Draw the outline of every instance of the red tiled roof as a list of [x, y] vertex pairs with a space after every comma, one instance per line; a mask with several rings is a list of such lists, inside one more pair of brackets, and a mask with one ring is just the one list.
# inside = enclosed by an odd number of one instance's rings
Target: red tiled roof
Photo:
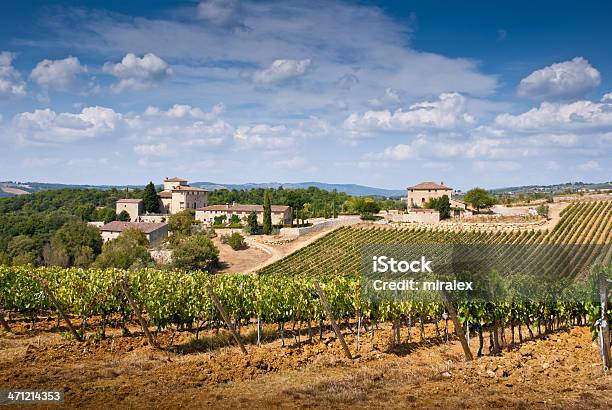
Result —
[[[231, 205], [212, 205], [205, 207], [197, 209], [197, 210], [202, 211], [226, 211], [231, 212], [263, 212], [263, 205], [237, 204], [233, 204]], [[284, 213], [290, 207], [285, 205], [271, 205], [271, 213]]]
[[173, 188], [172, 187], [172, 191], [188, 191], [203, 192], [207, 192], [209, 191], [205, 189], [188, 186], [178, 186]]
[[116, 202], [119, 203], [139, 203], [144, 201], [141, 199], [136, 199], [126, 198], [124, 199], [120, 199]]
[[172, 197], [172, 193], [168, 191], [161, 191], [163, 192], [159, 192], [158, 195], [161, 198], [170, 198]]
[[127, 229], [132, 228], [138, 229], [142, 231], [146, 234], [149, 234], [168, 225], [165, 223], [156, 223], [134, 222], [113, 221], [104, 225], [100, 229], [101, 231], [114, 232], [122, 232]]
[[409, 189], [422, 190], [436, 189], [443, 190], [452, 190], [452, 188], [444, 185], [435, 183], [436, 182], [426, 181], [428, 182], [423, 182], [413, 186], [407, 188]]

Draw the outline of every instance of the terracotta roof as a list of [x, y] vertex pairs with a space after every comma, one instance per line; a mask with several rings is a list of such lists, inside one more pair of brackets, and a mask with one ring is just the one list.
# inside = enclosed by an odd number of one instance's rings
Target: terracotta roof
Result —
[[172, 193], [168, 191], [163, 191], [156, 194], [161, 198], [170, 198], [172, 197]]
[[207, 192], [209, 191], [205, 189], [188, 186], [178, 186], [173, 188], [172, 187], [172, 191], [190, 191], [203, 192]]
[[[237, 204], [233, 204], [231, 205], [212, 205], [205, 207], [197, 209], [197, 210], [202, 211], [215, 211], [248, 212], [263, 212], [263, 205]], [[285, 205], [271, 205], [271, 212], [276, 213], [284, 213], [290, 207]]]
[[187, 180], [180, 178], [176, 177], [170, 178], [165, 177], [164, 182], [187, 182]]
[[119, 203], [140, 203], [144, 201], [141, 199], [136, 199], [126, 198], [124, 199], [120, 199], [116, 202]]
[[452, 188], [444, 185], [429, 181], [427, 182], [423, 182], [413, 186], [407, 188], [409, 189], [424, 190], [434, 189], [447, 190], [452, 190]]
[[113, 221], [106, 224], [100, 228], [101, 231], [114, 232], [122, 232], [127, 229], [132, 228], [138, 229], [142, 231], [146, 234], [149, 234], [168, 225], [165, 223], [155, 223], [135, 222], [131, 222]]

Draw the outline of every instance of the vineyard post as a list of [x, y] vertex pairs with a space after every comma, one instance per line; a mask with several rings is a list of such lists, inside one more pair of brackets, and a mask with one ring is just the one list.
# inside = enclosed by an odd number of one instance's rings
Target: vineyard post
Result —
[[606, 314], [608, 307], [608, 281], [602, 271], [600, 271], [598, 277], [601, 311], [601, 318], [598, 320], [599, 324], [599, 332], [600, 352], [604, 369], [605, 372], [612, 368], [612, 358], [610, 350], [610, 335], [608, 318], [606, 318]]
[[356, 351], [358, 352], [360, 349], [360, 334], [361, 328], [362, 314], [361, 309], [358, 309], [358, 320], [357, 325], [356, 344]]
[[70, 320], [64, 311], [61, 305], [53, 293], [48, 286], [45, 280], [36, 276], [32, 274], [33, 275], [29, 275], [33, 280], [40, 284], [44, 292], [51, 301], [55, 307], [59, 314], [64, 320], [67, 324], [70, 331], [77, 341], [83, 342], [83, 338], [76, 330], [73, 326]]
[[0, 309], [0, 322], [3, 328], [7, 333], [11, 333], [11, 329], [4, 317], [5, 313], [3, 309]]
[[454, 325], [455, 331], [458, 337], [463, 349], [466, 361], [470, 361], [473, 360], [473, 356], [467, 342], [463, 328], [459, 322], [455, 305], [450, 296], [446, 290], [441, 290], [442, 295], [447, 309], [450, 317]]
[[135, 313], [148, 340], [151, 345], [156, 348], [160, 348], [160, 347], [150, 332], [146, 321], [142, 315], [142, 311], [136, 302], [133, 298], [129, 290], [128, 279], [127, 272], [121, 280], [120, 279], [120, 284], [123, 292], [128, 300], [128, 301]]
[[345, 354], [349, 360], [353, 359], [349, 349], [337, 324], [335, 320], [328, 302], [326, 296], [320, 287], [318, 282], [315, 279], [314, 286], [317, 292], [322, 303], [333, 328], [341, 344]]
[[240, 337], [235, 330], [225, 309], [209, 284], [207, 287], [207, 292], [209, 296], [212, 300], [221, 315], [229, 330], [232, 334], [235, 340], [238, 344], [241, 350], [244, 355], [249, 355], [240, 338]]

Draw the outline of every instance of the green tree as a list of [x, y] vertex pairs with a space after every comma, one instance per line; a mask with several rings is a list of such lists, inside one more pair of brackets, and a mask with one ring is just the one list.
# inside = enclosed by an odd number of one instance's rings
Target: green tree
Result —
[[236, 226], [241, 224], [241, 222], [240, 217], [236, 214], [232, 214], [229, 222], [230, 224], [231, 225]]
[[13, 265], [22, 265], [35, 264], [37, 259], [37, 246], [35, 240], [25, 235], [20, 235], [12, 238], [10, 241], [7, 248], [8, 254], [11, 257]]
[[93, 204], [89, 203], [90, 204], [85, 204], [77, 206], [75, 213], [82, 221], [90, 221], [95, 210], [95, 206]]
[[70, 257], [64, 248], [60, 246], [58, 247], [53, 245], [49, 243], [44, 246], [42, 251], [42, 255], [43, 259], [45, 265], [50, 266], [70, 267]]
[[145, 212], [150, 213], [159, 213], [160, 211], [159, 205], [159, 201], [156, 189], [153, 183], [149, 182], [146, 186], [143, 192], [143, 205]]
[[215, 216], [213, 219], [213, 225], [219, 227], [223, 227], [225, 224], [227, 217], [226, 215], [218, 215], [220, 216]]
[[464, 197], [464, 200], [475, 208], [477, 212], [484, 208], [488, 208], [495, 204], [495, 198], [491, 195], [484, 189], [477, 187], [468, 191]]
[[440, 215], [440, 219], [445, 219], [450, 218], [450, 214], [451, 208], [449, 198], [447, 195], [443, 195], [442, 197], [430, 199], [425, 205], [425, 207], [430, 209], [434, 209], [438, 211]]
[[195, 269], [209, 270], [217, 266], [219, 259], [219, 251], [208, 236], [204, 234], [195, 234], [195, 235], [183, 237], [173, 245], [172, 260], [173, 267], [180, 269], [197, 270]]
[[249, 234], [257, 234], [259, 231], [259, 227], [257, 219], [257, 214], [254, 212], [252, 212], [248, 215], [247, 220], [247, 225], [246, 229]]
[[191, 228], [195, 222], [194, 211], [187, 209], [172, 215], [168, 219], [168, 230], [174, 234], [189, 235], [191, 232]]
[[94, 266], [101, 268], [137, 269], [154, 265], [153, 261], [147, 249], [149, 244], [145, 234], [141, 230], [130, 228], [121, 233], [117, 239], [107, 242], [103, 247], [102, 252], [96, 259]]
[[78, 221], [73, 221], [67, 223], [55, 233], [51, 241], [51, 245], [56, 249], [63, 249], [70, 259], [70, 264], [76, 266], [88, 266], [101, 251], [102, 245], [102, 239], [98, 229], [86, 223]]
[[363, 202], [363, 204], [360, 209], [358, 209], [361, 213], [376, 214], [381, 211], [380, 210], [380, 206], [379, 205], [374, 199], [370, 198], [366, 198]]
[[116, 219], [119, 221], [128, 222], [131, 220], [129, 213], [125, 210], [123, 210], [118, 214]]
[[263, 214], [263, 234], [267, 235], [271, 234], [272, 230], [271, 208], [271, 204], [269, 191], [266, 191], [264, 195]]
[[102, 207], [104, 208], [95, 209], [91, 216], [91, 221], [103, 221], [104, 223], [108, 223], [117, 219], [116, 211], [114, 209], [106, 207]]

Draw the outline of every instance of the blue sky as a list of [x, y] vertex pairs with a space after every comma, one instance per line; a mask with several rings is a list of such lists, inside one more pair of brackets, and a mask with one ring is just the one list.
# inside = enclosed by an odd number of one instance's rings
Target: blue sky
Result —
[[400, 188], [425, 180], [439, 180], [458, 188], [612, 180], [612, 55], [610, 51], [612, 6], [607, 2], [474, 2], [412, 1], [400, 2], [296, 1], [292, 2], [207, 0], [172, 2], [153, 1], [23, 2], [3, 6], [0, 22], [0, 180], [101, 184], [140, 184], [176, 175], [193, 180], [231, 183], [320, 181]]

